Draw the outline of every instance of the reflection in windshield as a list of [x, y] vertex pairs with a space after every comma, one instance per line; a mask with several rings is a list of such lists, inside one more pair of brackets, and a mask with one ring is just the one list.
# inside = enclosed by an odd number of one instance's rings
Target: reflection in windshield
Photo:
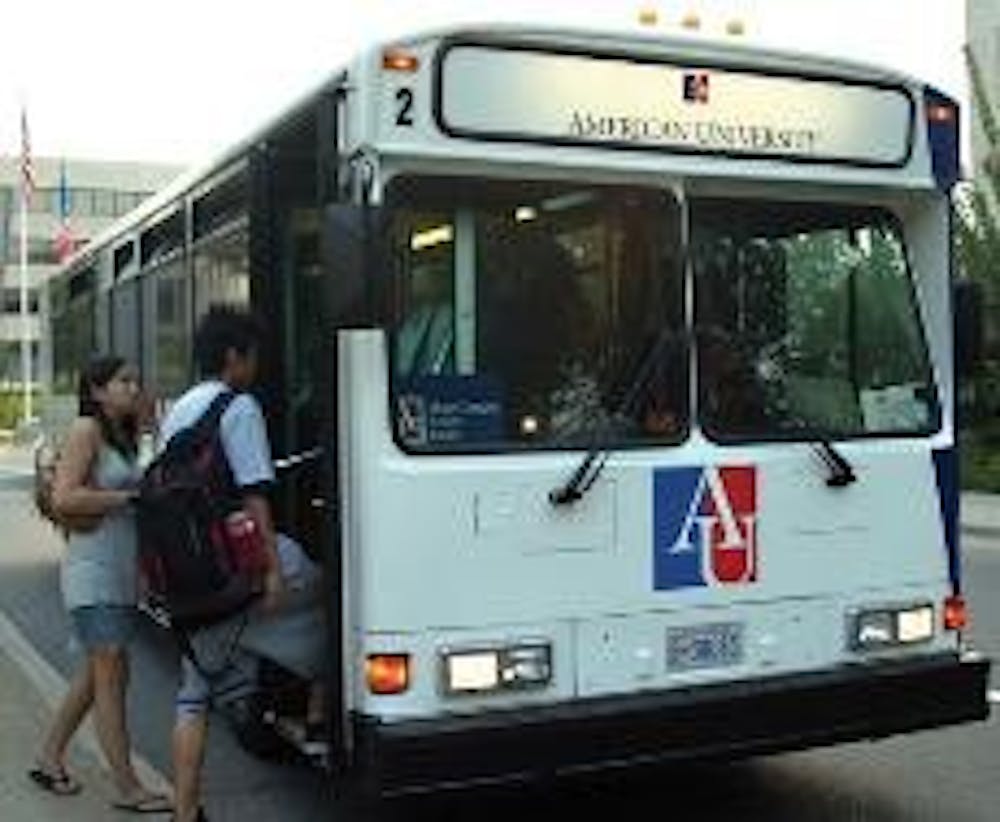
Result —
[[[589, 445], [598, 432], [612, 432], [618, 442], [677, 442], [687, 424], [687, 357], [682, 342], [683, 294], [678, 207], [662, 192], [622, 188], [584, 188], [555, 184], [421, 180], [395, 182], [393, 194], [403, 205], [394, 211], [393, 244], [399, 291], [393, 361], [397, 430], [409, 447], [474, 450], [478, 448]], [[642, 359], [666, 328], [676, 330], [638, 400], [622, 412], [622, 396]]]
[[937, 413], [929, 364], [916, 309], [902, 237], [890, 213], [875, 209], [713, 200], [692, 203], [692, 262], [695, 273], [699, 348], [700, 407], [703, 426], [715, 436], [742, 438], [833, 436], [845, 437], [883, 433], [926, 433], [934, 426]]

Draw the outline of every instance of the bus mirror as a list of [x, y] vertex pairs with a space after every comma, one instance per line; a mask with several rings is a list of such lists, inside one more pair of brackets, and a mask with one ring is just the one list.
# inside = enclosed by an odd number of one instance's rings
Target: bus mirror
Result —
[[982, 292], [979, 283], [969, 279], [956, 280], [953, 289], [955, 361], [959, 376], [968, 377], [975, 371], [981, 358], [983, 345], [983, 315]]
[[382, 291], [380, 257], [382, 212], [377, 207], [337, 204], [326, 207], [325, 213], [322, 248], [328, 309], [336, 327], [370, 327], [379, 323], [378, 296]]

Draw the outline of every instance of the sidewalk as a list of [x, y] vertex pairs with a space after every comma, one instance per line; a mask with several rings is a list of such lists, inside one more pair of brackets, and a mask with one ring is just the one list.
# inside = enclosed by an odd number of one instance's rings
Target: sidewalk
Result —
[[78, 822], [106, 822], [111, 818], [126, 818], [125, 814], [113, 811], [110, 807], [112, 795], [108, 778], [102, 771], [96, 757], [80, 744], [73, 746], [70, 762], [71, 770], [85, 789], [74, 797], [60, 797], [39, 789], [26, 775], [44, 732], [51, 713], [37, 690], [4, 648], [0, 645], [0, 818], [5, 822], [63, 822], [68, 819]]
[[961, 498], [961, 528], [962, 532], [973, 536], [1000, 537], [1000, 495], [978, 492], [964, 492]]

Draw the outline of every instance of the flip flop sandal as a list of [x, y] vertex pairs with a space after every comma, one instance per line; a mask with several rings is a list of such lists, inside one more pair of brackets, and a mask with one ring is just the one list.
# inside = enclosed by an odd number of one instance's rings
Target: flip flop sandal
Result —
[[[199, 807], [195, 822], [208, 822], [208, 818], [205, 813], [203, 808]], [[177, 822], [177, 818], [173, 816], [171, 818], [171, 822]]]
[[28, 771], [29, 778], [41, 788], [47, 791], [60, 796], [71, 796], [80, 793], [83, 787], [64, 768], [50, 769], [38, 766]]
[[112, 803], [112, 807], [117, 810], [138, 814], [164, 814], [173, 812], [173, 804], [169, 797], [159, 794], [145, 794], [131, 799], [121, 799]]

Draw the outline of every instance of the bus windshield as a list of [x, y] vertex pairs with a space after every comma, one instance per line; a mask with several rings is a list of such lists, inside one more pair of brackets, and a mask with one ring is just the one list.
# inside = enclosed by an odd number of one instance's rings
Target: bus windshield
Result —
[[694, 281], [698, 425], [718, 441], [839, 439], [878, 435], [921, 435], [936, 431], [940, 414], [901, 227], [890, 211], [874, 207], [754, 200], [692, 198], [686, 213], [669, 192], [651, 189], [511, 181], [400, 178], [390, 188], [392, 258], [396, 285], [392, 360], [393, 414], [398, 441], [409, 450], [474, 452], [529, 448], [615, 448], [683, 442], [689, 427], [688, 355], [684, 305], [685, 259]]
[[843, 438], [871, 435], [927, 434], [936, 429], [939, 412], [901, 229], [890, 212], [875, 208], [717, 199], [691, 201], [691, 256], [696, 282], [700, 422], [708, 434], [718, 439]]
[[[672, 196], [660, 190], [566, 184], [402, 177], [390, 186], [392, 257], [396, 282], [395, 329], [392, 342], [393, 410], [397, 438], [408, 450], [461, 452], [590, 446], [597, 440], [610, 447], [681, 442], [687, 430], [688, 401], [681, 246], [681, 210]], [[657, 360], [639, 392], [625, 396], [654, 346]]]

